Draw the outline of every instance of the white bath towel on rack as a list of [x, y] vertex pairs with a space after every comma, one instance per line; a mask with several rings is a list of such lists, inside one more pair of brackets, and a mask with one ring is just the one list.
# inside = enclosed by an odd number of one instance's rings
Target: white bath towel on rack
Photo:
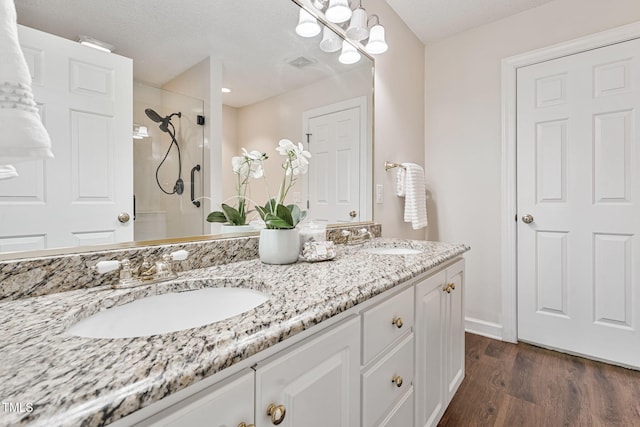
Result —
[[424, 170], [421, 166], [413, 163], [403, 163], [404, 169], [404, 194], [405, 200], [404, 221], [412, 223], [412, 229], [419, 229], [427, 226], [428, 224], [426, 205], [426, 190]]

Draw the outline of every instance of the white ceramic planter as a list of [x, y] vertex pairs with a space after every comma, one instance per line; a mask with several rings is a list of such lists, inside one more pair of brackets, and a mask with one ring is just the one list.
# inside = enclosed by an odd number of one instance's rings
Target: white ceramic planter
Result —
[[297, 229], [288, 229], [284, 230], [274, 229], [263, 229], [260, 231], [259, 248], [259, 257], [262, 262], [268, 264], [289, 264], [294, 263], [298, 260], [300, 249], [300, 244], [299, 233]]
[[257, 230], [251, 225], [237, 225], [221, 224], [220, 231], [221, 234], [234, 233], [239, 233], [252, 232]]

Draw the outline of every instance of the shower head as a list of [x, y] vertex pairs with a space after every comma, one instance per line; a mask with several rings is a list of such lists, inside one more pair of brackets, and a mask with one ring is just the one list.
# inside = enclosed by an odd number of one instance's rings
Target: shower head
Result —
[[148, 109], [145, 109], [145, 114], [153, 121], [158, 123], [162, 123], [164, 120], [156, 111], [150, 108], [146, 108]]
[[181, 112], [173, 113], [170, 115], [163, 118], [154, 110], [150, 108], [145, 109], [145, 114], [153, 121], [160, 124], [160, 129], [165, 132], [169, 132], [168, 126], [172, 116], [176, 116], [181, 117]]

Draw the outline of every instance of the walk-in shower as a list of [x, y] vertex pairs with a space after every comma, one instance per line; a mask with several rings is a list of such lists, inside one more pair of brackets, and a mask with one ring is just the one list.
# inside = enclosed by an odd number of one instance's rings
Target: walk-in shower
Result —
[[[173, 113], [163, 118], [154, 110], [150, 108], [146, 108], [145, 113], [151, 120], [157, 123], [160, 123], [159, 128], [164, 132], [168, 133], [171, 138], [171, 142], [163, 158], [156, 168], [156, 182], [161, 191], [168, 195], [175, 194], [181, 195], [184, 191], [184, 182], [181, 177], [182, 165], [181, 151], [175, 136], [175, 128], [170, 119], [175, 116], [181, 117], [181, 112]], [[175, 144], [178, 156], [178, 176], [173, 188], [172, 191], [168, 191], [163, 188], [158, 175], [160, 170], [170, 153]]]

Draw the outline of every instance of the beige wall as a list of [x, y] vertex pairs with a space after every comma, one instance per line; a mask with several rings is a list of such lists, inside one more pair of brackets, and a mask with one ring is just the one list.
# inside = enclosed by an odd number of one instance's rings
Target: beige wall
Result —
[[421, 239], [425, 237], [424, 229], [414, 231], [409, 223], [403, 223], [404, 200], [395, 196], [395, 171], [385, 172], [384, 165], [385, 160], [396, 162], [412, 162], [422, 164], [425, 150], [424, 145], [424, 45], [388, 5], [384, 0], [368, 0], [365, 5], [370, 14], [378, 14], [385, 29], [389, 49], [386, 53], [376, 56], [375, 91], [374, 100], [375, 109], [374, 126], [374, 158], [373, 177], [374, 191], [377, 184], [383, 185], [384, 195], [384, 203], [376, 204], [374, 199], [374, 219], [382, 225], [382, 236]]
[[[370, 76], [370, 67], [347, 72], [254, 104], [237, 109], [236, 137], [237, 147], [233, 155], [239, 155], [243, 146], [248, 150], [257, 150], [265, 153], [270, 157], [265, 163], [265, 170], [271, 196], [275, 197], [283, 176], [281, 166], [284, 158], [276, 151], [279, 140], [284, 138], [289, 139], [295, 143], [301, 142], [304, 136], [302, 116], [305, 111], [358, 97], [366, 96], [371, 101], [371, 81], [362, 81], [363, 74]], [[251, 185], [251, 198], [257, 202], [264, 204], [268, 198], [264, 182], [256, 182]], [[306, 185], [305, 176], [300, 178], [293, 190], [301, 193], [301, 200], [305, 200]], [[233, 186], [227, 186], [224, 193], [231, 195], [234, 190]]]
[[431, 219], [427, 238], [468, 244], [473, 248], [467, 255], [467, 273], [466, 302], [467, 326], [499, 335], [501, 331], [501, 130], [501, 84], [500, 65], [503, 58], [640, 20], [640, 3], [636, 0], [556, 0], [539, 7], [440, 41], [427, 44], [425, 51], [426, 159], [428, 188], [432, 196], [429, 206]]

